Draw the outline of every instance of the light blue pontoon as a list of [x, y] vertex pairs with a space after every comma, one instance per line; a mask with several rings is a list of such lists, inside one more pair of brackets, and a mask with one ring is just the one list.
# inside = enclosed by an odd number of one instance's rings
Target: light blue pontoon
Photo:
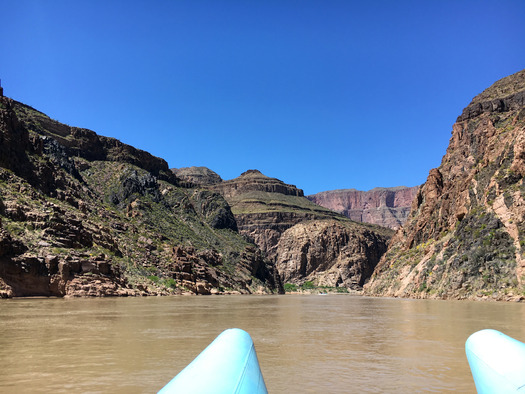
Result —
[[[266, 386], [259, 365], [253, 342], [249, 334], [241, 329], [229, 329], [222, 333], [184, 369], [164, 387], [159, 392], [160, 394], [181, 393], [206, 394], [210, 393], [223, 394], [267, 394]], [[467, 357], [473, 376], [476, 388], [479, 394], [510, 393], [525, 393], [525, 344], [495, 330], [487, 329], [476, 332], [469, 337], [465, 345]]]
[[160, 394], [177, 393], [207, 394], [211, 393], [222, 394], [267, 394], [266, 386], [262, 375], [252, 339], [248, 333], [240, 329], [233, 328], [224, 331], [184, 369], [164, 387], [159, 392]]
[[492, 393], [525, 393], [525, 344], [498, 331], [490, 329], [485, 329], [472, 334], [467, 340], [465, 345], [467, 357], [473, 376], [476, 388], [479, 394]]

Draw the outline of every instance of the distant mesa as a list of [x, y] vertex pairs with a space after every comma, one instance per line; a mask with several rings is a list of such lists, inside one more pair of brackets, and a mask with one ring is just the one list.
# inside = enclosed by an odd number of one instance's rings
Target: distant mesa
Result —
[[252, 169], [242, 173], [239, 177], [209, 186], [209, 189], [222, 195], [231, 207], [239, 228], [240, 233], [252, 241], [267, 253], [268, 257], [273, 258], [273, 253], [282, 232], [296, 224], [305, 220], [334, 218], [338, 214], [314, 204], [304, 197], [304, 192], [293, 185], [285, 183], [278, 179], [269, 177], [256, 170]]
[[208, 188], [223, 195], [231, 207], [240, 233], [259, 247], [278, 269], [281, 280], [298, 285], [302, 284], [306, 281], [312, 281], [318, 285], [359, 289], [371, 274], [381, 255], [386, 249], [386, 245], [393, 232], [386, 228], [353, 222], [341, 214], [313, 203], [305, 197], [302, 190], [278, 179], [269, 177], [256, 170], [249, 170], [234, 179], [208, 186]]
[[253, 169], [245, 172], [235, 179], [224, 181], [222, 183], [214, 185], [213, 189], [223, 195], [226, 199], [230, 198], [251, 192], [258, 192], [277, 193], [290, 196], [304, 197], [304, 191], [293, 185], [287, 184], [278, 179], [269, 177], [263, 174], [258, 170]]
[[278, 179], [269, 177], [261, 173], [259, 170], [251, 169], [244, 172], [238, 177], [234, 179], [224, 181], [218, 174], [206, 167], [198, 166], [182, 168], [175, 168], [171, 169], [178, 179], [186, 183], [190, 186], [208, 187], [221, 194], [227, 198], [232, 197], [250, 192], [261, 192], [278, 193], [286, 195], [304, 197], [304, 192], [293, 185], [286, 184], [282, 181]]
[[367, 191], [361, 191], [354, 189], [346, 189], [327, 191], [307, 196], [308, 199], [319, 205], [332, 210], [338, 212], [355, 221], [375, 224], [393, 229], [398, 229], [405, 223], [409, 214], [412, 202], [418, 191], [418, 186], [410, 187], [401, 186], [389, 188], [377, 188]]
[[181, 180], [192, 184], [198, 186], [206, 186], [221, 183], [223, 180], [218, 174], [206, 167], [198, 166], [200, 167], [192, 166], [193, 167], [178, 168], [174, 168], [170, 170]]

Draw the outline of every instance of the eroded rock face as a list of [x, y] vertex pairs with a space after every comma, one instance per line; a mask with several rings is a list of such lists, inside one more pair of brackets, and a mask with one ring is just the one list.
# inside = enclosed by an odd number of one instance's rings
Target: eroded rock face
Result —
[[248, 170], [237, 178], [211, 186], [210, 189], [223, 195], [231, 207], [239, 232], [262, 249], [272, 261], [275, 257], [277, 244], [282, 233], [294, 225], [308, 220], [337, 218], [345, 220], [344, 216], [316, 205], [303, 196], [303, 191], [292, 185], [286, 184], [280, 180], [268, 177], [256, 170]]
[[213, 171], [205, 167], [195, 167], [176, 168], [170, 169], [180, 180], [188, 183], [195, 186], [205, 186], [217, 184], [223, 181], [219, 175]]
[[247, 194], [251, 192], [259, 192], [276, 193], [280, 194], [300, 197], [304, 197], [304, 192], [293, 185], [286, 184], [282, 181], [275, 178], [267, 177], [257, 170], [248, 170], [235, 179], [225, 181], [214, 186], [213, 189], [221, 194], [227, 199], [233, 198], [238, 196]]
[[331, 215], [324, 215], [313, 212], [287, 212], [275, 211], [273, 212], [256, 213], [237, 214], [236, 218], [240, 231], [244, 236], [253, 242], [265, 252], [269, 258], [274, 259], [277, 251], [277, 246], [281, 236], [285, 231], [299, 223], [319, 219], [328, 219]]
[[355, 221], [375, 224], [393, 229], [398, 229], [406, 220], [410, 211], [411, 204], [417, 192], [418, 187], [401, 187], [391, 188], [376, 188], [369, 191], [361, 191], [353, 189], [346, 189], [321, 192], [313, 195], [307, 196], [308, 199], [319, 205], [340, 213]]
[[417, 297], [516, 299], [523, 294], [525, 266], [523, 251], [525, 228], [525, 186], [523, 180], [525, 173], [525, 70], [500, 80], [475, 98], [454, 124], [449, 146], [439, 168], [430, 171], [427, 181], [418, 191], [406, 224], [397, 232], [365, 290], [371, 294]]
[[9, 118], [22, 125], [24, 129], [33, 131], [41, 136], [49, 137], [56, 141], [62, 148], [67, 150], [69, 157], [81, 157], [91, 161], [112, 161], [129, 163], [144, 169], [160, 179], [177, 184], [177, 178], [170, 170], [165, 160], [154, 156], [145, 151], [137, 149], [114, 138], [100, 136], [91, 130], [69, 126], [58, 122], [31, 107], [7, 98], [2, 98], [4, 106], [16, 112], [16, 120], [10, 113]]
[[387, 242], [394, 232], [377, 226], [355, 223], [340, 214], [317, 205], [305, 198], [302, 191], [277, 179], [267, 177], [255, 170], [250, 170], [235, 179], [214, 185], [212, 189], [224, 195], [231, 207], [240, 232], [263, 250], [270, 260], [274, 261], [282, 283], [286, 282], [298, 284], [311, 281], [317, 285], [360, 289], [365, 280], [370, 276], [381, 255], [386, 249]]
[[221, 195], [210, 190], [186, 188], [167, 167], [165, 161], [113, 139], [99, 136], [92, 131], [63, 125], [32, 108], [8, 98], [0, 97], [0, 297], [33, 296], [106, 296], [239, 293], [268, 293], [282, 290], [274, 265], [254, 246], [237, 233], [237, 225], [230, 207]]
[[374, 268], [387, 247], [388, 236], [382, 235], [370, 228], [366, 228], [353, 223], [343, 223], [331, 220], [320, 221], [316, 220], [298, 224], [285, 231], [280, 238], [277, 248], [276, 264], [282, 279], [283, 283], [302, 284], [306, 281], [312, 281], [318, 286], [341, 287], [358, 290], [370, 276]]

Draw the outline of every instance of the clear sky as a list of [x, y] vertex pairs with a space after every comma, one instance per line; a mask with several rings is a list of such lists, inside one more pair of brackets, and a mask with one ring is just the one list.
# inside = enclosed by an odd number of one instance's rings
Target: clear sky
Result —
[[207, 166], [227, 180], [251, 168], [303, 188], [306, 194], [345, 188], [367, 190], [376, 187], [423, 184], [430, 169], [440, 165], [456, 118], [475, 95], [501, 78], [525, 68], [525, 0], [440, 0], [296, 1], [278, 0], [244, 1], [158, 0], [138, 1], [0, 0], [0, 76], [5, 95], [27, 104], [66, 124], [92, 129], [102, 135], [111, 136], [165, 159], [170, 167]]

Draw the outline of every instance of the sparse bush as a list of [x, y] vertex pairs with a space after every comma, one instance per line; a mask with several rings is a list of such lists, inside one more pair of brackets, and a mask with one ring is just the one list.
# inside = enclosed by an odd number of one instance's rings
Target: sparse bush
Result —
[[307, 281], [300, 287], [304, 290], [310, 290], [315, 288], [315, 286], [312, 281]]
[[165, 278], [164, 285], [167, 287], [171, 288], [175, 288], [177, 287], [177, 283], [175, 279], [171, 278], [167, 278], [166, 280]]

